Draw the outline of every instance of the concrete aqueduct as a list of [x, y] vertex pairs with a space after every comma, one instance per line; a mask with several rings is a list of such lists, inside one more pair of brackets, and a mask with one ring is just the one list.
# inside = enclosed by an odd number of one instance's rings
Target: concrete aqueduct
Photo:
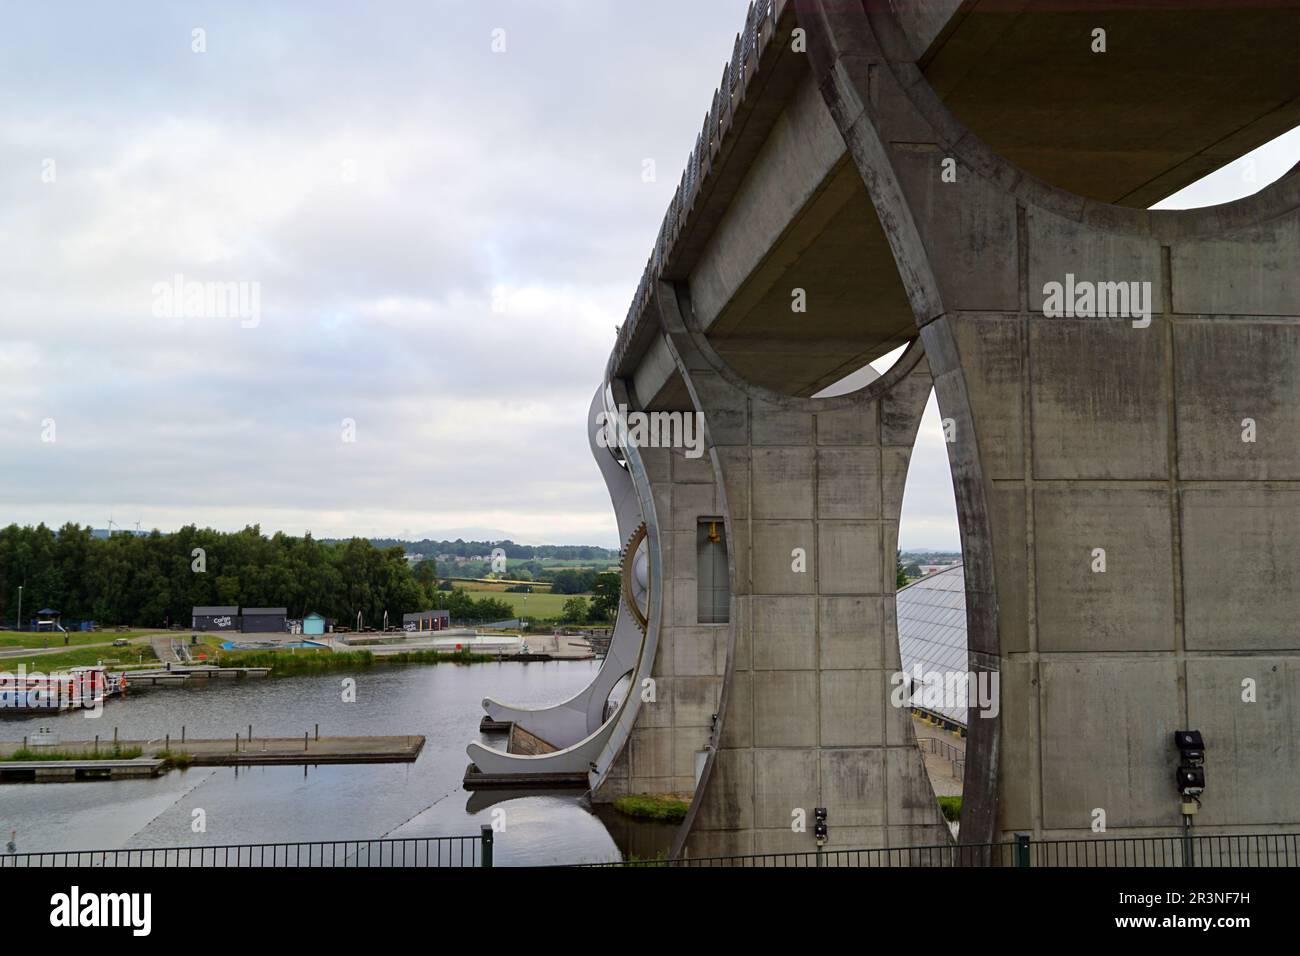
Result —
[[[899, 670], [893, 559], [908, 459], [931, 387], [944, 418], [963, 541], [970, 671], [998, 675], [997, 716], [970, 716], [960, 842], [1091, 836], [1100, 809], [1108, 836], [1176, 834], [1182, 826], [1173, 731], [1192, 727], [1205, 735], [1207, 780], [1198, 833], [1293, 831], [1300, 823], [1300, 181], [1294, 172], [1239, 202], [1188, 211], [1149, 211], [1148, 206], [1300, 122], [1300, 7], [1295, 3], [1193, 3], [1182, 9], [1133, 2], [758, 0], [735, 46], [592, 405], [588, 429], [626, 541], [625, 592], [609, 656], [593, 686], [561, 706], [534, 712], [485, 700], [489, 716], [527, 730], [550, 747], [518, 754], [469, 745], [478, 772], [535, 781], [582, 774], [598, 800], [629, 792], [693, 792], [674, 852], [695, 855], [812, 850], [813, 834], [790, 826], [795, 811], [828, 808], [830, 848], [926, 845], [948, 841], [905, 710], [890, 704], [891, 677]], [[707, 453], [639, 446], [603, 448], [598, 417], [619, 408], [701, 415]], [[855, 392], [825, 399], [820, 391], [903, 344], [895, 365]], [[607, 715], [610, 690], [630, 674], [632, 691]]]

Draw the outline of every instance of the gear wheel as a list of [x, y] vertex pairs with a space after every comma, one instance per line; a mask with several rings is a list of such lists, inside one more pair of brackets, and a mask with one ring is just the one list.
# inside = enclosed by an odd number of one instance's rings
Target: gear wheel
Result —
[[649, 601], [651, 585], [646, 525], [643, 521], [632, 534], [624, 548], [621, 565], [621, 588], [623, 599], [638, 626], [644, 634], [648, 623]]

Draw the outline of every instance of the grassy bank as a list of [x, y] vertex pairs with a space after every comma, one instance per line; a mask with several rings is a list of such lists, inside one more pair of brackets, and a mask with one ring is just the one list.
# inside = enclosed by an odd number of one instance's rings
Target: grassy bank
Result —
[[[37, 649], [43, 648], [47, 641], [50, 648], [63, 646], [65, 634], [58, 632], [0, 632], [0, 649], [18, 648]], [[92, 644], [110, 644], [114, 640], [121, 638], [131, 639], [146, 636], [145, 632], [138, 631], [122, 632], [105, 630], [97, 632], [71, 632], [67, 635], [69, 648]]]
[[625, 815], [636, 819], [675, 823], [684, 819], [689, 808], [689, 802], [674, 797], [645, 794], [618, 797], [613, 804], [614, 808]]
[[466, 664], [496, 660], [495, 655], [472, 653], [466, 650], [449, 653], [428, 650], [410, 651], [391, 654], [376, 654], [369, 650], [333, 651], [326, 649], [295, 649], [278, 651], [264, 650], [235, 651], [219, 650], [216, 654], [216, 664], [227, 667], [271, 667], [273, 676], [280, 676], [348, 669], [354, 669], [386, 664], [432, 664], [449, 663]]
[[28, 761], [76, 761], [134, 759], [142, 756], [143, 750], [138, 747], [110, 747], [98, 750], [85, 750], [79, 751], [35, 750], [25, 747], [21, 747], [9, 756], [0, 758], [5, 762]]
[[0, 671], [14, 672], [20, 664], [24, 664], [29, 672], [36, 670], [46, 673], [75, 666], [94, 665], [100, 660], [119, 662], [107, 665], [112, 669], [124, 669], [134, 666], [149, 665], [157, 661], [151, 645], [145, 644], [136, 644], [125, 647], [94, 647], [73, 649], [56, 653], [29, 656], [0, 658]]
[[163, 759], [165, 769], [187, 769], [191, 764], [193, 759], [192, 755], [186, 752], [174, 752], [166, 750], [162, 750], [155, 753], [153, 757]]
[[960, 820], [962, 801], [962, 796], [940, 796], [938, 800], [940, 808], [946, 820], [950, 822], [955, 822]]

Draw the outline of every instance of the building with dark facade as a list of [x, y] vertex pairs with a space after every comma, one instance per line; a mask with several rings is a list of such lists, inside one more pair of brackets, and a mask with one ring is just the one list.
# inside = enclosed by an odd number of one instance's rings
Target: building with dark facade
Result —
[[450, 613], [446, 610], [427, 610], [403, 615], [403, 629], [407, 631], [433, 631], [446, 630], [450, 625]]
[[287, 631], [287, 608], [244, 608], [241, 617], [241, 630], [245, 633], [283, 633]]
[[239, 606], [195, 606], [192, 610], [192, 629], [200, 631], [237, 631], [240, 625]]

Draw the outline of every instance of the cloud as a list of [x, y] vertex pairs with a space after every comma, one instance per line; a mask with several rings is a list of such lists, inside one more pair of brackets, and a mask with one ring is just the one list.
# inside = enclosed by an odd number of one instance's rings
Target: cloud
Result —
[[[743, 0], [665, 0], [651, 8], [580, 1], [265, 5], [250, 1], [185, 4], [61, 4], [57, 16], [35, 4], [8, 11], [0, 51], [0, 443], [10, 455], [0, 475], [3, 520], [105, 524], [109, 516], [168, 529], [184, 522], [340, 535], [491, 526], [537, 540], [617, 544], [613, 515], [582, 430], [588, 405], [747, 5]], [[945, 450], [932, 406], [914, 454], [901, 534], [904, 547], [958, 545]], [[155, 287], [179, 275], [192, 282], [255, 282], [261, 312], [253, 328], [234, 315], [155, 316]], [[658, 182], [641, 182], [646, 158], [656, 160]], [[195, 28], [204, 29], [207, 53], [190, 50]], [[505, 30], [506, 53], [492, 53], [493, 30]], [[40, 441], [47, 418], [58, 426], [55, 443]], [[355, 421], [356, 442], [344, 442], [344, 419]]]
[[[585, 413], [675, 182], [746, 5], [670, 3], [631, 29], [626, 11], [580, 3], [271, 7], [250, 2], [168, 7], [74, 5], [55, 18], [27, 8], [8, 21], [0, 64], [0, 236], [8, 253], [0, 262], [0, 440], [17, 454], [0, 478], [8, 520], [105, 524], [109, 515], [166, 528], [189, 522], [333, 534], [391, 534], [442, 527], [498, 527], [540, 540], [617, 542], [613, 516], [583, 433]], [[231, 315], [156, 317], [155, 286], [187, 281], [256, 283], [261, 315], [253, 328]], [[644, 156], [670, 171], [654, 185], [639, 181]], [[507, 53], [491, 53], [491, 32], [506, 29]], [[207, 53], [190, 52], [193, 28], [204, 28]], [[40, 441], [45, 419], [56, 421], [56, 442]], [[355, 442], [343, 441], [345, 418], [355, 422]]]

